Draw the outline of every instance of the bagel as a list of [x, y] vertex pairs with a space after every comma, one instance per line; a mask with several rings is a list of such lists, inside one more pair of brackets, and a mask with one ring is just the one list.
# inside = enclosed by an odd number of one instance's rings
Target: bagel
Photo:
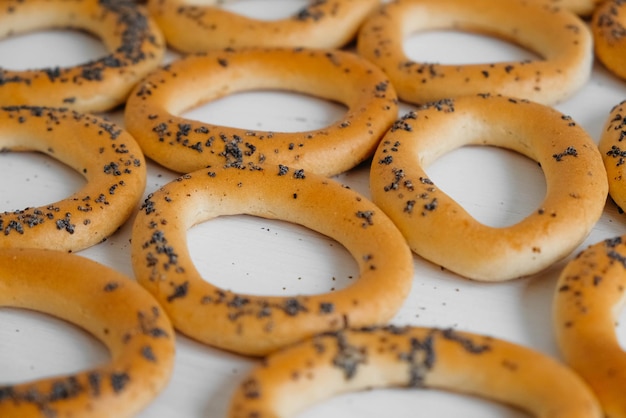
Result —
[[379, 0], [316, 0], [289, 17], [276, 20], [261, 20], [229, 11], [218, 5], [219, 0], [211, 0], [200, 3], [188, 0], [148, 0], [147, 5], [148, 9], [161, 28], [168, 43], [172, 48], [184, 53], [206, 52], [215, 49], [249, 47], [298, 47], [332, 49], [344, 46], [354, 38], [360, 25], [367, 15], [379, 5]]
[[626, 208], [626, 176], [624, 163], [626, 162], [626, 146], [622, 143], [626, 135], [626, 120], [624, 119], [626, 107], [626, 101], [625, 100], [612, 108], [607, 119], [604, 124], [604, 128], [601, 134], [598, 146], [603, 159], [608, 178], [609, 193], [613, 201], [622, 209]]
[[86, 178], [86, 184], [68, 198], [43, 206], [0, 212], [0, 248], [25, 247], [54, 249], [65, 251], [78, 251], [99, 243], [115, 232], [130, 216], [140, 202], [146, 185], [146, 165], [142, 152], [135, 140], [125, 131], [113, 123], [100, 117], [64, 109], [23, 106], [0, 107], [0, 148], [3, 152], [18, 151], [33, 151], [40, 152], [66, 164]]
[[[478, 95], [440, 101], [423, 106], [399, 119], [382, 140], [373, 158], [370, 179], [372, 199], [397, 225], [415, 253], [430, 261], [467, 278], [485, 281], [503, 281], [539, 272], [567, 255], [582, 243], [602, 214], [608, 193], [607, 177], [598, 148], [589, 134], [569, 117], [547, 106], [532, 102], [499, 96]], [[431, 181], [424, 170], [439, 156], [465, 145], [488, 145], [510, 149], [538, 162], [546, 178], [547, 193], [539, 208], [521, 221], [511, 226], [495, 228], [478, 222]]]
[[626, 273], [625, 267], [626, 253], [626, 242], [623, 236], [601, 241], [587, 248], [565, 266], [558, 279], [553, 305], [554, 325], [557, 342], [565, 362], [587, 382], [599, 400], [607, 418], [626, 417], [626, 400], [621, 389], [626, 385], [626, 355], [616, 335], [615, 326], [625, 301]]
[[[371, 156], [382, 136], [397, 118], [397, 95], [383, 72], [355, 54], [339, 51], [271, 48], [266, 49], [227, 50], [187, 56], [153, 73], [137, 86], [129, 98], [125, 109], [125, 127], [139, 143], [147, 157], [176, 172], [186, 173], [210, 166], [257, 164], [283, 164], [330, 176], [346, 171]], [[322, 129], [302, 132], [267, 132], [213, 125], [176, 116], [194, 106], [237, 92], [274, 89], [297, 92], [342, 103], [349, 108], [341, 119]]]
[[267, 417], [290, 417], [315, 403], [341, 393], [383, 387], [436, 388], [469, 394], [512, 405], [541, 418], [601, 418], [602, 414], [596, 399], [582, 380], [568, 368], [547, 356], [527, 348], [495, 338], [447, 329], [387, 326], [383, 328], [372, 328], [331, 332], [321, 334], [272, 354], [250, 372], [237, 387], [231, 399], [228, 416], [232, 418]]
[[620, 0], [605, 0], [594, 11], [591, 22], [591, 27], [594, 40], [594, 46], [595, 54], [599, 61], [613, 74], [623, 79], [626, 79], [626, 36], [626, 4]]
[[[358, 36], [357, 47], [358, 53], [380, 67], [387, 73], [401, 100], [420, 105], [430, 102], [457, 96], [490, 93], [531, 100], [545, 104], [555, 104], [569, 97], [586, 83], [590, 77], [593, 61], [593, 39], [590, 31], [584, 22], [575, 14], [564, 9], [548, 7], [536, 1], [516, 0], [480, 0], [469, 2], [462, 0], [396, 0], [385, 4], [376, 12], [372, 13], [362, 26]], [[406, 56], [403, 46], [404, 37], [414, 32], [435, 29], [448, 29], [484, 33], [514, 42], [538, 54], [542, 58], [529, 61], [458, 65], [454, 64], [448, 65], [413, 60]]]
[[20, 383], [0, 385], [0, 416], [29, 418], [34, 417], [133, 417], [154, 399], [169, 381], [174, 362], [174, 331], [169, 320], [153, 297], [134, 281], [110, 268], [80, 256], [51, 250], [29, 249], [0, 249], [0, 307], [10, 307], [34, 310], [54, 316], [83, 328], [104, 344], [110, 351], [110, 361], [92, 369]]
[[37, 30], [58, 28], [84, 30], [100, 38], [110, 53], [102, 58], [79, 65], [61, 68], [57, 67], [19, 71], [0, 67], [0, 105], [22, 105], [64, 107], [83, 112], [97, 112], [109, 110], [123, 103], [136, 83], [160, 65], [165, 53], [165, 42], [159, 29], [144, 9], [133, 1], [125, 0], [4, 0], [0, 8], [0, 39]]
[[[413, 277], [412, 255], [401, 234], [389, 219], [371, 202], [357, 193], [325, 177], [282, 165], [272, 168], [248, 168], [204, 169], [182, 176], [149, 196], [138, 215], [133, 226], [131, 256], [135, 276], [161, 303], [180, 332], [203, 343], [240, 354], [262, 356], [283, 346], [319, 332], [344, 328], [349, 325], [360, 326], [385, 323], [398, 311], [409, 292]], [[346, 288], [322, 294], [285, 297], [241, 294], [217, 287], [204, 280], [194, 266], [187, 247], [186, 231], [195, 224], [220, 216], [243, 214], [295, 223], [335, 239], [347, 249], [358, 265], [360, 278]]]

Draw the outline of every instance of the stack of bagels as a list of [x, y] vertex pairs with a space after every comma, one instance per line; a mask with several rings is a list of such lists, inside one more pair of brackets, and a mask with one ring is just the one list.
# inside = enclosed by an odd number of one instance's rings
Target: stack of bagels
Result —
[[[236, 14], [216, 1], [206, 5], [186, 0], [4, 0], [0, 6], [0, 38], [60, 27], [86, 31], [101, 39], [109, 54], [81, 65], [27, 70], [0, 69], [0, 151], [38, 151], [71, 167], [85, 178], [85, 185], [64, 200], [0, 213], [0, 307], [26, 308], [49, 314], [82, 327], [104, 343], [112, 355], [106, 364], [77, 373], [0, 386], [0, 417], [133, 417], [153, 402], [168, 385], [175, 365], [176, 333], [232, 354], [263, 359], [245, 376], [235, 376], [227, 417], [290, 417], [335, 394], [381, 387], [428, 387], [470, 394], [516, 407], [538, 417], [626, 418], [626, 402], [620, 392], [626, 380], [626, 359], [614, 329], [626, 288], [626, 239], [618, 235], [580, 250], [604, 212], [608, 198], [619, 207], [626, 207], [626, 146], [626, 106], [615, 102], [598, 139], [555, 107], [579, 93], [588, 84], [594, 64], [603, 65], [617, 81], [624, 79], [626, 3], [621, 0], [314, 0], [288, 18], [268, 21]], [[232, 291], [203, 278], [193, 262], [186, 242], [189, 228], [221, 216], [243, 214], [300, 225], [339, 242], [355, 260], [359, 276], [346, 288], [313, 295], [264, 296]], [[488, 286], [556, 270], [552, 321], [560, 357], [492, 335], [425, 324], [398, 323], [394, 319], [411, 294], [417, 259], [445, 268], [455, 280], [481, 282]], [[545, 176], [546, 196], [534, 211], [513, 226], [493, 227], [478, 221], [429, 177], [426, 169], [440, 157], [466, 145], [499, 147], [518, 153], [537, 163]], [[235, 93], [255, 90], [289, 91], [339, 103], [346, 109], [339, 119], [320, 129], [298, 132], [265, 131], [204, 122], [181, 116], [190, 109]], [[439, 29], [483, 33], [518, 45], [537, 55], [537, 59], [473, 64], [444, 64], [417, 61], [405, 54], [404, 41], [411, 33]], [[100, 244], [129, 224], [132, 277], [79, 254]], [[364, 165], [370, 175], [367, 194], [341, 184], [340, 176]], [[174, 180], [152, 190], [146, 180], [151, 164], [177, 173]], [[111, 122], [107, 113], [122, 111], [123, 123]]]

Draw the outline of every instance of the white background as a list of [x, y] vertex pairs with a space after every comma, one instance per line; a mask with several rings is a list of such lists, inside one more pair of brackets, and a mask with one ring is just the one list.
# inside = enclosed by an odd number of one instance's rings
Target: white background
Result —
[[[247, 216], [214, 219], [191, 229], [188, 234], [191, 255], [206, 279], [225, 288], [248, 293], [287, 295], [324, 292], [347, 286], [357, 274], [356, 264], [339, 243], [312, 231], [283, 222], [263, 220]], [[445, 271], [415, 256], [415, 275], [412, 292], [392, 322], [398, 325], [440, 326], [487, 334], [529, 346], [546, 354], [559, 357], [552, 331], [551, 304], [556, 280], [567, 259], [534, 276], [498, 284], [472, 282]], [[454, 151], [435, 162], [427, 171], [437, 185], [460, 202], [476, 219], [493, 226], [506, 226], [518, 221], [538, 207], [546, 190], [542, 174], [537, 164], [517, 154], [493, 148], [473, 147]], [[21, 382], [49, 375], [78, 371], [108, 360], [108, 354], [102, 344], [76, 327], [39, 313], [0, 307], [0, 385]], [[167, 388], [140, 416], [144, 418], [171, 417], [225, 417], [230, 394], [257, 360], [214, 349], [178, 335], [175, 371]], [[419, 410], [419, 417], [523, 417], [524, 413], [483, 400], [432, 390], [387, 389], [339, 396], [305, 411], [300, 417], [414, 417]], [[344, 106], [296, 94], [266, 91], [237, 94], [186, 112], [188, 117], [219, 124], [255, 129], [293, 131], [322, 128], [340, 117]], [[48, 157], [32, 153], [1, 153], [0, 158], [0, 212], [42, 205], [65, 198], [84, 184], [81, 175]], [[77, 64], [106, 54], [98, 40], [74, 31], [44, 31], [0, 40], [0, 67], [15, 69]], [[412, 59], [443, 63], [469, 63], [533, 58], [533, 54], [506, 43], [481, 36], [444, 31], [415, 34], [406, 39], [405, 49]], [[610, 108], [626, 97], [626, 85], [596, 63], [591, 79], [585, 87], [556, 107], [584, 127], [597, 143]], [[104, 243], [78, 253], [133, 276], [129, 255], [130, 222]], [[258, 0], [233, 3], [232, 10], [263, 18], [283, 17], [295, 11], [304, 1]], [[625, 219], [609, 199], [604, 214], [582, 247], [626, 232]], [[336, 178], [368, 196], [368, 162]], [[146, 195], [178, 175], [149, 162]], [[106, 115], [123, 125], [121, 109]], [[626, 331], [618, 326], [619, 338], [626, 340]], [[400, 114], [412, 108], [403, 103]], [[168, 60], [178, 57], [171, 51]]]

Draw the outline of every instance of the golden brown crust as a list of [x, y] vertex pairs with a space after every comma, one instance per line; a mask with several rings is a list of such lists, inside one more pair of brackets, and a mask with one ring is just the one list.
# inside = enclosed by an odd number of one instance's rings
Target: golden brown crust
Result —
[[626, 101], [620, 103], [612, 108], [603, 128], [598, 145], [607, 173], [609, 188], [609, 193], [613, 201], [622, 209], [626, 208], [626, 147], [623, 142], [626, 137]]
[[13, 307], [35, 310], [60, 318], [83, 328], [105, 344], [110, 352], [111, 360], [107, 363], [89, 370], [16, 384], [0, 386], [0, 417], [86, 417], [132, 417], [153, 400], [169, 381], [174, 362], [174, 331], [169, 320], [153, 297], [134, 281], [114, 270], [82, 257], [49, 250], [25, 249], [1, 249], [0, 254], [0, 307]]
[[135, 140], [125, 131], [113, 123], [100, 117], [68, 110], [42, 107], [15, 106], [11, 107], [0, 107], [0, 148], [3, 152], [18, 151], [35, 151], [43, 153], [68, 165], [82, 175], [88, 181], [80, 190], [63, 200], [39, 207], [31, 207], [10, 212], [0, 212], [0, 248], [30, 247], [55, 249], [65, 251], [77, 251], [99, 243], [112, 234], [128, 219], [140, 201], [146, 185], [146, 165], [142, 152]]
[[133, 1], [105, 0], [77, 0], [73, 1], [51, 0], [5, 0], [0, 7], [0, 39], [8, 36], [42, 29], [65, 28], [84, 30], [100, 38], [110, 52], [108, 56], [76, 66], [36, 69], [20, 71], [0, 68], [0, 105], [23, 105], [65, 107], [84, 112], [96, 112], [109, 110], [125, 101], [132, 88], [148, 73], [160, 65], [165, 52], [165, 42], [159, 29], [143, 9]]
[[338, 48], [344, 46], [353, 39], [366, 16], [378, 6], [380, 0], [316, 0], [290, 17], [276, 20], [261, 20], [248, 17], [223, 9], [216, 0], [204, 1], [202, 5], [186, 0], [148, 0], [148, 9], [161, 28], [168, 43], [173, 48], [186, 53], [206, 52], [215, 49], [247, 47], [296, 47], [319, 48]]
[[[358, 53], [382, 68], [388, 75], [402, 100], [419, 104], [451, 97], [484, 93], [498, 94], [531, 100], [546, 104], [554, 104], [567, 98], [584, 85], [590, 76], [593, 60], [592, 36], [584, 22], [573, 13], [526, 0], [482, 0], [469, 2], [462, 0], [397, 0], [386, 4], [370, 16], [363, 25], [358, 36]], [[442, 28], [480, 32], [510, 40], [538, 54], [542, 59], [518, 62], [504, 62], [464, 65], [448, 65], [415, 61], [404, 55], [403, 38], [414, 31], [438, 29]]]
[[[397, 117], [397, 95], [382, 71], [365, 60], [349, 52], [321, 50], [270, 48], [266, 49], [227, 50], [188, 56], [153, 73], [139, 84], [128, 99], [125, 115], [125, 126], [140, 144], [146, 156], [177, 172], [186, 173], [209, 166], [283, 164], [330, 176], [348, 170], [371, 156], [382, 136]], [[270, 132], [213, 125], [176, 116], [194, 106], [237, 92], [256, 89], [274, 89], [298, 92], [342, 103], [348, 107], [347, 111], [336, 123], [321, 129], [302, 132]]]
[[583, 17], [588, 17], [592, 15], [595, 10], [604, 0], [535, 0], [541, 3], [549, 6], [566, 9]]
[[[132, 261], [137, 280], [156, 296], [168, 313], [179, 331], [202, 342], [243, 354], [263, 355], [289, 343], [322, 331], [340, 329], [349, 325], [360, 326], [386, 323], [401, 306], [411, 286], [413, 270], [412, 256], [405, 240], [390, 220], [371, 201], [333, 181], [321, 176], [283, 166], [266, 167], [256, 169], [206, 169], [185, 175], [154, 193], [147, 199], [135, 221], [132, 236]], [[219, 288], [204, 280], [194, 266], [186, 244], [186, 232], [191, 226], [218, 216], [245, 214], [290, 222], [302, 225], [335, 239], [347, 249], [358, 264], [360, 276], [350, 287], [323, 294], [286, 297], [239, 294]]]
[[540, 418], [601, 418], [602, 414], [596, 400], [586, 385], [575, 373], [551, 358], [533, 350], [495, 338], [460, 331], [412, 327], [389, 327], [357, 329], [321, 334], [272, 354], [240, 383], [231, 400], [229, 418], [259, 418], [290, 417], [315, 403], [341, 393], [385, 387], [436, 388], [478, 396], [516, 406]]
[[605, 240], [587, 248], [568, 264], [559, 277], [553, 304], [555, 333], [562, 354], [567, 364], [586, 380], [598, 398], [607, 418], [626, 417], [626, 400], [623, 395], [623, 389], [626, 384], [626, 354], [622, 348], [616, 334], [615, 327], [625, 300], [626, 278], [626, 243], [623, 236]]
[[622, 0], [607, 0], [597, 7], [592, 17], [591, 26], [594, 39], [594, 47], [596, 56], [608, 70], [622, 79], [626, 79], [626, 3]]
[[[602, 214], [608, 193], [606, 174], [598, 148], [590, 136], [570, 118], [549, 107], [540, 104], [497, 96], [479, 95], [447, 100], [424, 106], [400, 119], [383, 139], [373, 159], [370, 182], [373, 201], [385, 211], [405, 235], [413, 251], [425, 258], [465, 277], [484, 281], [502, 281], [536, 273], [566, 256], [581, 244]], [[547, 194], [540, 207], [517, 224], [507, 227], [495, 228], [479, 223], [432, 182], [424, 170], [432, 162], [442, 154], [462, 146], [471, 144], [499, 146], [515, 151], [538, 162], [546, 177]]]

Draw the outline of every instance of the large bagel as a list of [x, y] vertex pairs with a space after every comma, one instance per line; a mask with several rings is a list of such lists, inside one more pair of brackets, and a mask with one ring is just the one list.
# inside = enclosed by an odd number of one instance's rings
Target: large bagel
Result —
[[[371, 156], [382, 136], [397, 117], [397, 95], [382, 71], [360, 57], [345, 51], [300, 49], [269, 48], [267, 49], [223, 50], [187, 56], [153, 73], [137, 86], [127, 102], [125, 114], [125, 127], [138, 141], [147, 157], [177, 172], [186, 173], [209, 166], [286, 165], [325, 175], [333, 175], [346, 171]], [[233, 93], [253, 90], [281, 90], [307, 94], [311, 96], [344, 104], [349, 109], [339, 120], [321, 129], [301, 132], [272, 132], [215, 125], [181, 117], [181, 113], [195, 106]]]
[[165, 52], [165, 43], [159, 29], [140, 5], [130, 0], [3, 0], [0, 6], [0, 39], [41, 29], [68, 28], [87, 31], [102, 40], [109, 54], [99, 59], [71, 67], [34, 69], [22, 71], [0, 68], [0, 105], [20, 105], [65, 107], [84, 112], [96, 112], [109, 110], [123, 103], [136, 83], [160, 64]]
[[146, 166], [142, 151], [132, 136], [116, 124], [97, 116], [64, 109], [22, 106], [0, 107], [0, 147], [4, 152], [21, 151], [34, 151], [43, 153], [68, 165], [84, 177], [87, 182], [81, 189], [65, 199], [39, 207], [22, 208], [8, 212], [0, 212], [0, 248], [13, 247], [30, 247], [56, 249], [66, 251], [77, 251], [99, 243], [115, 232], [130, 216], [140, 201], [146, 185]]
[[134, 281], [114, 270], [77, 255], [48, 250], [28, 249], [0, 249], [0, 307], [10, 307], [34, 310], [54, 316], [78, 326], [89, 332], [109, 349], [111, 360], [99, 366], [67, 375], [53, 376], [26, 382], [0, 386], [0, 417], [38, 418], [82, 418], [133, 417], [153, 400], [169, 381], [174, 362], [174, 331], [169, 320], [153, 297]]
[[276, 20], [262, 20], [249, 17], [226, 10], [218, 4], [221, 0], [209, 0], [202, 3], [186, 0], [148, 0], [148, 7], [151, 14], [162, 29], [167, 42], [174, 48], [185, 53], [205, 52], [216, 49], [248, 47], [296, 47], [319, 48], [340, 48], [353, 39], [361, 23], [370, 12], [378, 6], [380, 0], [315, 0], [292, 16]]
[[[175, 327], [183, 333], [202, 342], [242, 354], [263, 355], [310, 335], [327, 330], [337, 330], [350, 325], [359, 326], [385, 323], [399, 310], [411, 286], [413, 275], [413, 260], [405, 240], [390, 220], [372, 203], [357, 193], [326, 177], [280, 165], [261, 169], [251, 168], [204, 169], [183, 176], [154, 193], [147, 199], [135, 221], [132, 237], [132, 261], [137, 280], [156, 296], [171, 317]], [[347, 288], [320, 294], [291, 296], [264, 296], [236, 293], [216, 286], [205, 280], [195, 268], [186, 245], [186, 231], [195, 224], [220, 216], [244, 214], [286, 221], [304, 226], [335, 239], [349, 251], [357, 263], [360, 276]]]
[[[489, 93], [498, 94], [549, 104], [557, 103], [569, 97], [586, 83], [590, 76], [593, 62], [593, 42], [591, 32], [583, 21], [573, 13], [564, 9], [546, 6], [537, 1], [517, 0], [396, 0], [385, 4], [368, 18], [360, 30], [357, 47], [360, 54], [380, 67], [386, 72], [402, 100], [414, 103], [421, 104], [457, 96]], [[511, 41], [538, 54], [540, 58], [536, 60], [516, 62], [497, 62], [463, 65], [434, 63], [411, 59], [406, 56], [403, 43], [406, 36], [417, 30], [448, 29], [484, 33]]]
[[[404, 234], [413, 250], [420, 256], [467, 278], [488, 281], [502, 281], [536, 273], [568, 255], [583, 242], [603, 212], [608, 192], [607, 177], [598, 148], [588, 133], [567, 116], [549, 107], [540, 104], [497, 96], [479, 95], [441, 101], [422, 107], [398, 120], [381, 142], [372, 162], [370, 181], [373, 201], [385, 211]], [[489, 145], [513, 150], [539, 163], [545, 175], [548, 192], [538, 209], [514, 225], [497, 228], [481, 224], [432, 182], [424, 169], [442, 154], [465, 145]]]
[[228, 416], [232, 418], [269, 417], [291, 417], [317, 402], [342, 393], [375, 388], [392, 387], [432, 388], [474, 395], [515, 406], [539, 418], [601, 418], [602, 413], [595, 398], [585, 383], [568, 368], [547, 356], [533, 350], [492, 337], [446, 329], [389, 326], [384, 328], [353, 329], [321, 334], [272, 354], [244, 378], [232, 397]]

